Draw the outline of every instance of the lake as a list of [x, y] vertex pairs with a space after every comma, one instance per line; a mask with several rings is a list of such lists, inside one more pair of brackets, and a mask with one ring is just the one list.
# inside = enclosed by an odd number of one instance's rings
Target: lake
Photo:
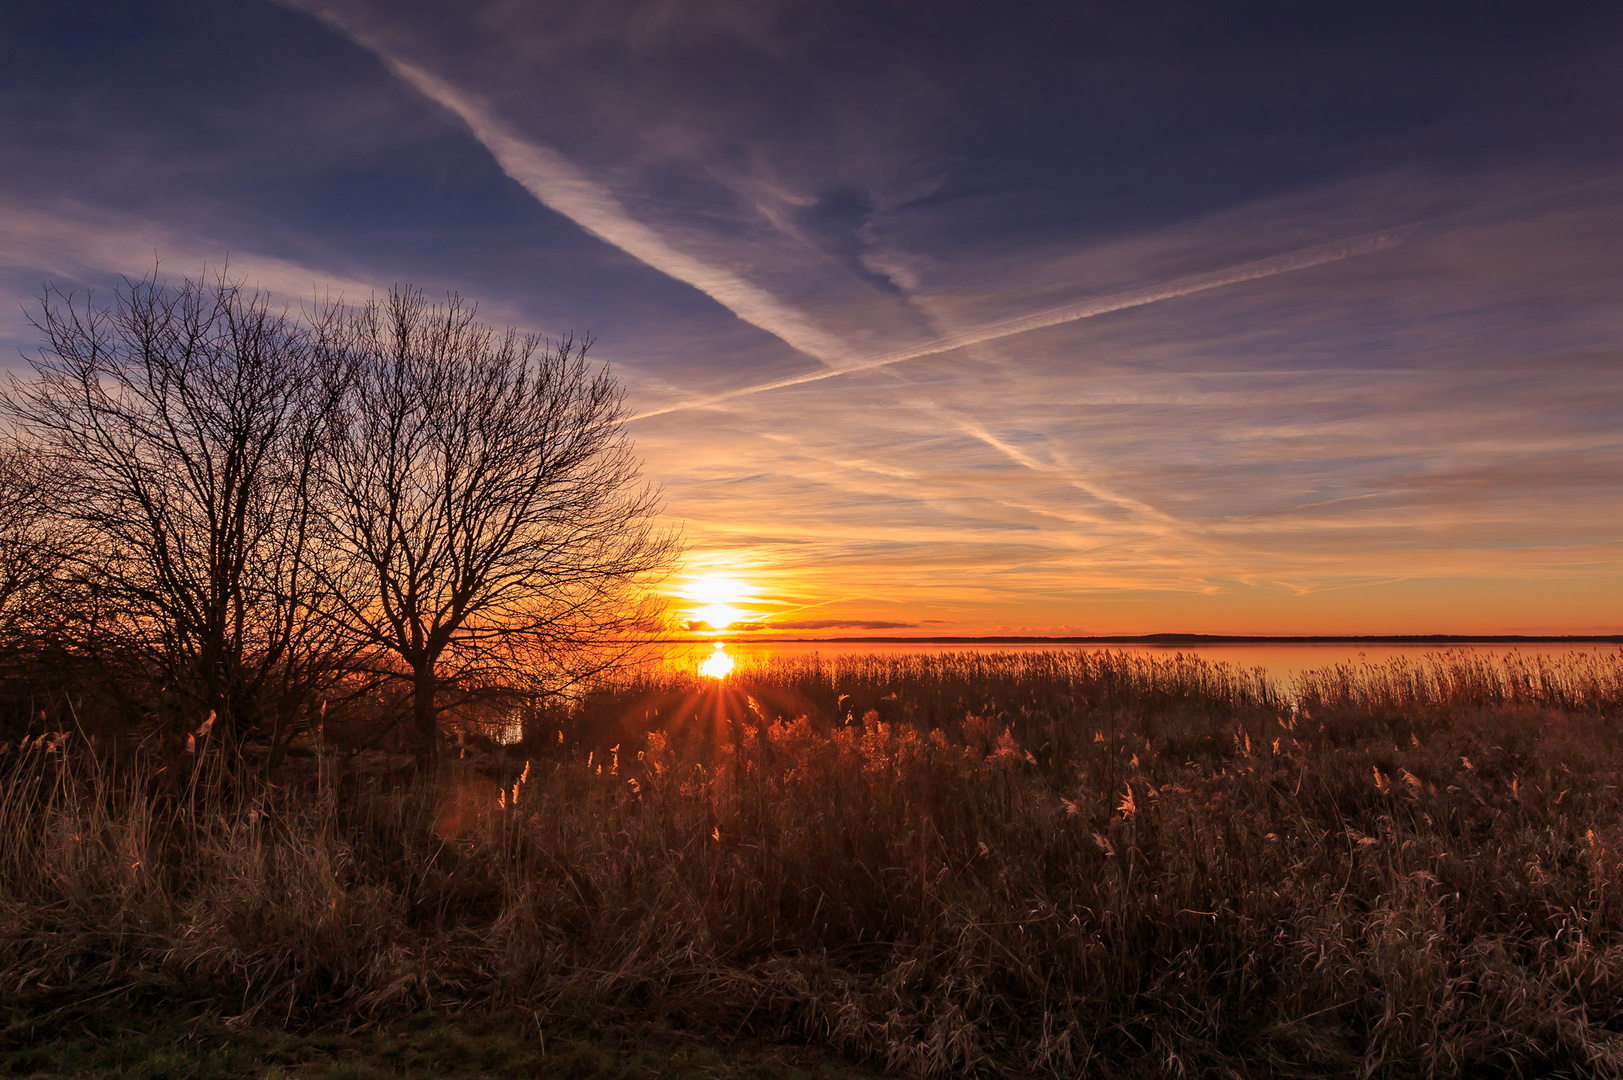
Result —
[[1284, 689], [1302, 672], [1342, 665], [1382, 664], [1399, 659], [1415, 664], [1430, 655], [1458, 650], [1498, 656], [1516, 653], [1524, 657], [1562, 658], [1574, 654], [1617, 656], [1623, 649], [1616, 643], [1599, 642], [1452, 643], [1446, 644], [1296, 643], [1249, 643], [1192, 645], [1021, 643], [846, 642], [785, 642], [723, 641], [719, 650], [713, 641], [675, 642], [662, 646], [664, 663], [678, 669], [720, 675], [731, 660], [734, 664], [765, 661], [774, 657], [878, 655], [884, 656], [952, 652], [996, 653], [1062, 651], [1111, 652], [1167, 658], [1193, 656], [1245, 670], [1260, 669]]

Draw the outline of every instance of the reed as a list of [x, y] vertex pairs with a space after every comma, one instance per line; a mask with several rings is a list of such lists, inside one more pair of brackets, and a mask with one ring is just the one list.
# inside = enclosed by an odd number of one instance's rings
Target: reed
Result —
[[523, 745], [476, 748], [428, 787], [389, 787], [361, 755], [326, 746], [275, 787], [244, 785], [207, 740], [183, 760], [160, 761], [70, 736], [9, 749], [0, 761], [0, 970], [18, 1039], [98, 1000], [185, 1003], [231, 1017], [298, 1025], [358, 1024], [424, 1009], [530, 1010], [542, 1026], [579, 1014], [651, 1016], [709, 1037], [810, 1041], [899, 1074], [1392, 1076], [1531, 1073], [1623, 1075], [1623, 658], [1548, 661], [1441, 654], [1420, 665], [1326, 669], [1287, 687], [1200, 660], [1074, 653], [803, 660], [748, 667], [720, 683], [646, 672], [530, 718]]

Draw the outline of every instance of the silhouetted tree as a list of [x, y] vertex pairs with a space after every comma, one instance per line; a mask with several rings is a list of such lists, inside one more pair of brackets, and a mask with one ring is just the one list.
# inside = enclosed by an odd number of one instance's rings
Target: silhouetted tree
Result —
[[105, 612], [95, 633], [148, 669], [191, 723], [211, 709], [228, 738], [261, 728], [276, 742], [297, 718], [311, 689], [335, 667], [329, 623], [315, 618], [317, 576], [309, 572], [312, 496], [343, 387], [334, 372], [320, 364], [322, 335], [337, 317], [337, 308], [322, 309], [308, 322], [271, 309], [267, 297], [221, 278], [166, 287], [155, 275], [121, 287], [110, 306], [47, 289], [34, 324], [45, 338], [30, 381], [12, 380], [5, 408], [52, 464], [56, 514], [81, 540], [73, 571], [97, 593]]
[[0, 446], [0, 645], [9, 646], [25, 624], [36, 621], [47, 584], [54, 578], [65, 553], [64, 537], [52, 526], [48, 466], [45, 459], [29, 447], [14, 443]]
[[350, 315], [338, 353], [350, 388], [323, 501], [324, 537], [343, 567], [331, 580], [345, 620], [367, 646], [395, 658], [410, 680], [419, 753], [425, 763], [437, 754], [442, 691], [499, 687], [526, 693], [547, 693], [601, 671], [626, 656], [628, 632], [649, 626], [650, 582], [666, 574], [678, 549], [674, 537], [656, 527], [657, 496], [638, 481], [639, 465], [622, 430], [624, 395], [608, 371], [586, 364], [586, 346], [567, 340], [545, 349], [537, 337], [493, 330], [456, 296], [444, 305], [427, 304], [420, 292], [396, 290]]

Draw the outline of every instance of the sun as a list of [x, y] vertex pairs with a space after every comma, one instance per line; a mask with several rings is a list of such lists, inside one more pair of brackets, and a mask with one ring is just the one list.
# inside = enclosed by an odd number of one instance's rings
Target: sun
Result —
[[751, 599], [749, 586], [733, 576], [721, 573], [711, 573], [692, 578], [681, 594], [682, 598], [694, 604], [688, 611], [688, 618], [708, 625], [713, 630], [721, 630], [748, 619], [748, 613], [736, 606]]

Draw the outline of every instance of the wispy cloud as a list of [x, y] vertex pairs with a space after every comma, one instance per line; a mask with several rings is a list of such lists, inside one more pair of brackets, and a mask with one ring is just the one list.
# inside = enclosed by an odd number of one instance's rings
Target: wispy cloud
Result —
[[859, 361], [700, 397], [642, 411], [630, 419], [638, 420], [680, 411], [712, 407], [739, 398], [873, 370], [1051, 327], [1229, 286], [1306, 269], [1392, 248], [1403, 241], [1402, 231], [1390, 230], [1318, 245], [1156, 285], [1051, 308], [1027, 315], [990, 323], [914, 347]]
[[[151, 56], [121, 49], [123, 112], [78, 69], [57, 64], [72, 92], [34, 88], [41, 115], [0, 171], [1, 197], [41, 208], [0, 212], [0, 350], [29, 336], [3, 321], [45, 276], [90, 284], [152, 267], [193, 272], [230, 251], [232, 270], [297, 298], [319, 280], [365, 295], [370, 268], [479, 296], [495, 322], [594, 330], [637, 410], [636, 447], [692, 542], [691, 569], [730, 573], [754, 587], [745, 617], [786, 632], [883, 633], [940, 618], [957, 631], [1452, 630], [1603, 623], [1618, 591], [1623, 394], [1623, 198], [1614, 154], [1551, 156], [1549, 141], [1470, 150], [1527, 99], [1524, 75], [1460, 71], [1462, 56], [1503, 56], [1404, 38], [1428, 64], [1306, 63], [1296, 40], [1256, 53], [1259, 80], [1227, 80], [1235, 43], [1213, 41], [1203, 60], [1088, 32], [1018, 73], [1007, 61], [1068, 30], [1044, 14], [980, 41], [936, 11], [923, 27], [847, 7], [615, 0], [576, 5], [286, 0], [299, 17], [242, 7], [285, 38], [248, 37], [230, 4], [196, 56], [228, 57], [233, 81], [179, 80], [205, 117], [153, 92]], [[1543, 137], [1616, 127], [1574, 98]], [[1334, 102], [1414, 102], [1350, 125]]]
[[[1467, 602], [1468, 582], [1509, 577], [1539, 583], [1514, 600], [1553, 624], [1585, 608], [1581, 590], [1547, 592], [1563, 573], [1610, 581], [1619, 459], [1616, 352], [1554, 354], [1551, 344], [1590, 349], [1616, 339], [1616, 312], [1589, 299], [1615, 290], [1615, 265], [1601, 260], [1618, 227], [1616, 203], [1596, 194], [1596, 208], [1515, 204], [1504, 218], [1463, 217], [1406, 230], [1389, 253], [1229, 295], [1213, 289], [1174, 308], [1132, 318], [1074, 322], [1035, 341], [1012, 337], [883, 378], [858, 378], [811, 393], [760, 396], [714, 420], [683, 413], [643, 424], [638, 443], [682, 464], [665, 475], [695, 539], [711, 551], [749, 550], [759, 564], [814, 577], [805, 592], [848, 596], [827, 617], [949, 613], [964, 623], [1045, 625], [1055, 611], [1087, 611], [1095, 629], [1187, 625], [1268, 630], [1358, 627], [1377, 633], [1412, 624], [1471, 630], [1506, 625], [1487, 600]], [[1570, 306], [1529, 309], [1527, 295], [1559, 290]], [[1498, 584], [1481, 595], [1505, 597], [1523, 586]]]
[[35, 304], [42, 281], [64, 286], [114, 284], [122, 277], [139, 278], [157, 271], [164, 276], [197, 276], [222, 272], [252, 288], [265, 290], [282, 302], [296, 304], [320, 296], [362, 298], [376, 290], [375, 282], [259, 252], [219, 237], [208, 237], [153, 221], [71, 203], [42, 206], [22, 206], [0, 200], [0, 340], [26, 354], [32, 347], [34, 332], [24, 313]]
[[75, 281], [112, 274], [138, 276], [160, 269], [195, 274], [205, 269], [228, 270], [232, 277], [290, 299], [308, 298], [316, 291], [356, 296], [368, 294], [375, 284], [235, 246], [225, 239], [205, 237], [160, 223], [81, 206], [23, 207], [0, 201], [0, 267], [35, 272], [47, 278]]
[[507, 173], [542, 204], [639, 261], [702, 292], [746, 322], [772, 334], [799, 351], [828, 364], [846, 358], [847, 352], [839, 339], [817, 326], [802, 312], [728, 270], [714, 266], [679, 249], [658, 232], [632, 216], [610, 190], [556, 150], [538, 140], [520, 135], [474, 95], [450, 84], [422, 67], [393, 54], [381, 41], [324, 6], [294, 2], [290, 5], [316, 16], [377, 57], [401, 80], [460, 119]]
[[1035, 472], [1055, 474], [1070, 486], [1098, 501], [1113, 505], [1138, 517], [1154, 523], [1159, 531], [1177, 524], [1175, 519], [1157, 508], [1137, 499], [1120, 494], [1087, 479], [1060, 462], [1044, 462], [1006, 440], [995, 435], [981, 424], [932, 403], [920, 403], [921, 407], [943, 419], [954, 427], [996, 450], [1015, 463]]
[[835, 629], [861, 629], [865, 630], [910, 629], [918, 628], [920, 623], [879, 620], [823, 619], [819, 620], [806, 620], [764, 621], [750, 624], [739, 629], [794, 631], [798, 632]]

